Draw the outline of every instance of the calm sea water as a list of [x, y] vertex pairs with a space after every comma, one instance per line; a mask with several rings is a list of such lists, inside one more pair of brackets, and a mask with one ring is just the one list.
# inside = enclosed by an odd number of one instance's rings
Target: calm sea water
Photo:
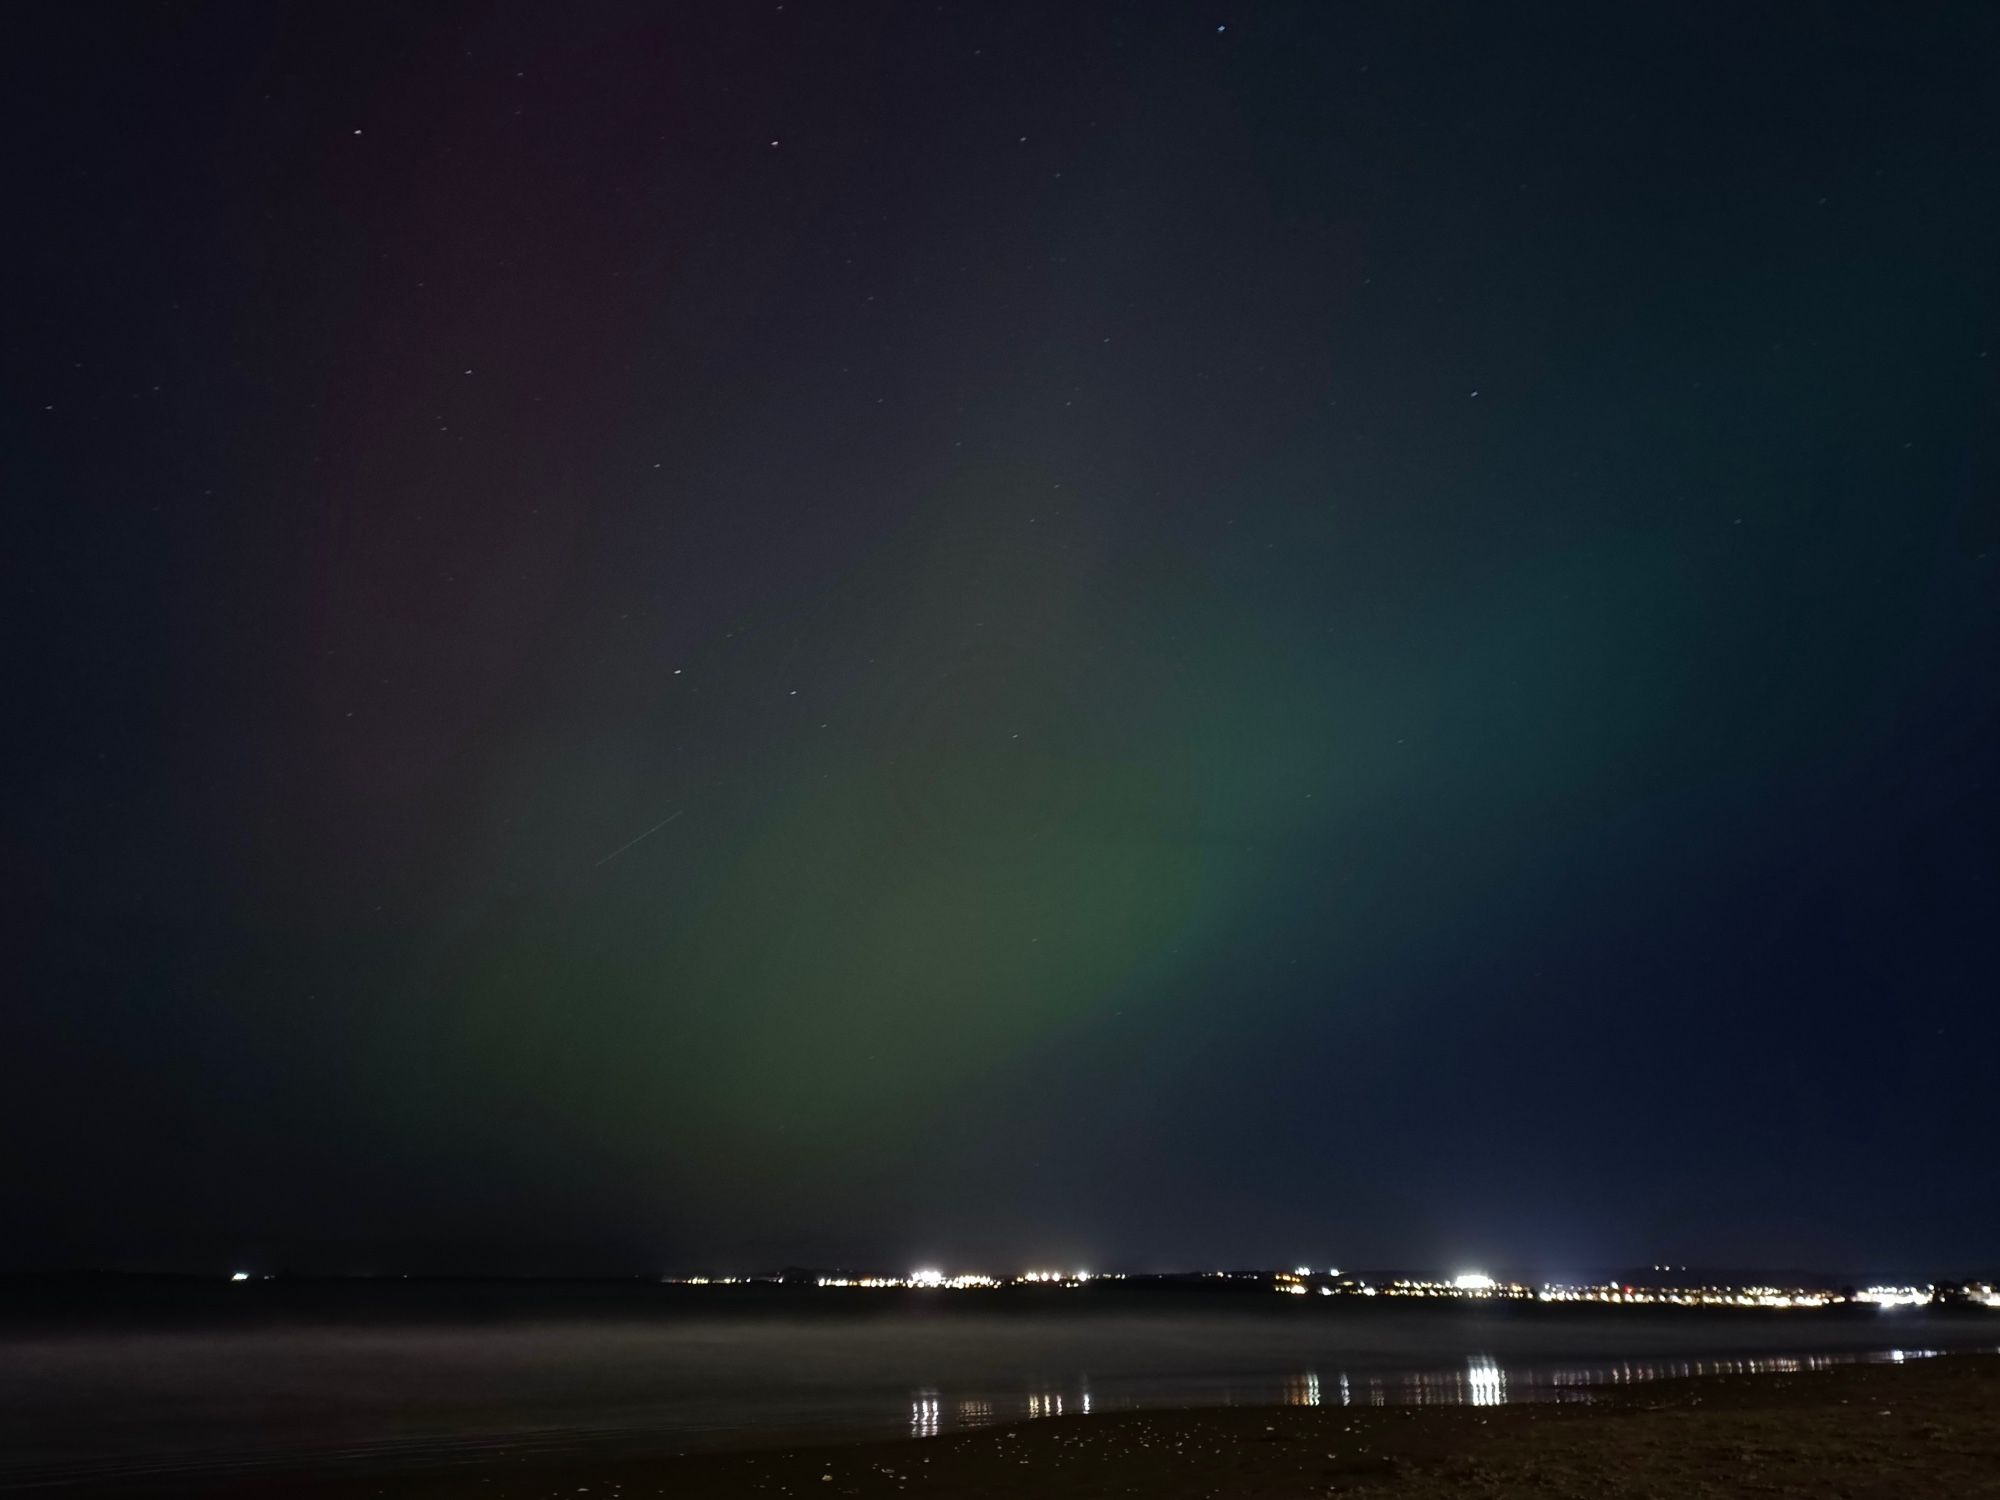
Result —
[[911, 1436], [1066, 1413], [1155, 1405], [1488, 1403], [1578, 1398], [1605, 1384], [1723, 1370], [1789, 1370], [2000, 1344], [2000, 1315], [1939, 1315], [1917, 1310], [1765, 1313], [1357, 1303], [1346, 1299], [1103, 1291], [989, 1294], [667, 1288], [642, 1283], [438, 1288], [260, 1283], [242, 1287], [85, 1288], [0, 1309], [0, 1489], [44, 1491], [344, 1466], [410, 1468], [539, 1453], [663, 1452], [830, 1437]]

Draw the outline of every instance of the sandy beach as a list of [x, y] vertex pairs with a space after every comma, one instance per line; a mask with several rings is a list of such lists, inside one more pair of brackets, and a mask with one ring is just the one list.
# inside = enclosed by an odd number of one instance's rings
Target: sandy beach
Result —
[[774, 1496], [932, 1496], [971, 1500], [1042, 1496], [1142, 1496], [1152, 1500], [1217, 1500], [1338, 1495], [1431, 1498], [1747, 1496], [1880, 1497], [2000, 1495], [2000, 1355], [1950, 1355], [1891, 1365], [1851, 1366], [1797, 1374], [1697, 1377], [1592, 1392], [1587, 1400], [1492, 1407], [1278, 1407], [1072, 1415], [919, 1440], [713, 1454], [598, 1464], [518, 1462], [418, 1475], [259, 1483], [242, 1491], [395, 1500], [626, 1500]]

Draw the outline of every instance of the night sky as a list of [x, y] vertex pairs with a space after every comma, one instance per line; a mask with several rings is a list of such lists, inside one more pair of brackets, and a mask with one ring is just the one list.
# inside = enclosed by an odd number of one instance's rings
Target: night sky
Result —
[[1995, 938], [2000, 929], [1999, 12], [1989, 5], [923, 3], [43, 5], [11, 18], [7, 130], [5, 972], [0, 1029], [0, 1264], [553, 1271], [817, 1264], [1487, 1264], [1532, 1270], [1659, 1260], [1954, 1271], [2000, 1256]]

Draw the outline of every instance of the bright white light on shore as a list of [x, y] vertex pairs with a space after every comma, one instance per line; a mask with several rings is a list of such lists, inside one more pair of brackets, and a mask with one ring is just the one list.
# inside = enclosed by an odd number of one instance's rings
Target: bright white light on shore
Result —
[[230, 1280], [233, 1282], [244, 1282], [250, 1279], [249, 1273], [244, 1271], [237, 1271], [231, 1274]]
[[914, 1287], [941, 1287], [946, 1280], [942, 1271], [932, 1268], [921, 1268], [912, 1272], [909, 1279], [910, 1285]]
[[1920, 1289], [1910, 1286], [1873, 1286], [1856, 1294], [1855, 1301], [1873, 1303], [1884, 1307], [1925, 1305], [1932, 1300], [1930, 1288]]
[[1497, 1283], [1491, 1276], [1476, 1272], [1467, 1272], [1454, 1277], [1453, 1286], [1462, 1291], [1485, 1291], [1494, 1289]]

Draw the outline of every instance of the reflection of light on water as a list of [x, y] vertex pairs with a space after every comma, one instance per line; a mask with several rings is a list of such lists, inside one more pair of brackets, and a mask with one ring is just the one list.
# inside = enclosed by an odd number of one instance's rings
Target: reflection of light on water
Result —
[[1475, 1406], [1499, 1405], [1506, 1401], [1506, 1374], [1491, 1357], [1476, 1357], [1468, 1361], [1467, 1374], [1468, 1403]]
[[[1698, 1359], [1630, 1360], [1571, 1366], [1530, 1364], [1508, 1368], [1492, 1355], [1469, 1356], [1461, 1366], [1381, 1373], [1339, 1371], [1335, 1376], [1340, 1406], [1494, 1406], [1516, 1402], [1590, 1400], [1590, 1389], [1693, 1376], [1795, 1374], [1852, 1364], [1909, 1362], [1940, 1353], [1937, 1349], [1903, 1348], [1856, 1354], [1770, 1355]], [[952, 1411], [954, 1428], [979, 1428], [1014, 1415], [1034, 1419], [1093, 1412], [1094, 1394], [1080, 1382], [1072, 1393], [1046, 1388], [1018, 1396], [999, 1413], [990, 1399], [956, 1399]], [[1287, 1405], [1318, 1407], [1332, 1404], [1334, 1393], [1316, 1371], [1305, 1371], [1249, 1393], [1237, 1388], [1210, 1389], [1206, 1399], [1219, 1405], [1264, 1404], [1276, 1399]], [[942, 1431], [943, 1405], [935, 1389], [916, 1394], [910, 1405], [910, 1432], [913, 1437], [934, 1437]], [[1151, 1400], [1113, 1385], [1110, 1392], [1115, 1407], [1147, 1407]]]

